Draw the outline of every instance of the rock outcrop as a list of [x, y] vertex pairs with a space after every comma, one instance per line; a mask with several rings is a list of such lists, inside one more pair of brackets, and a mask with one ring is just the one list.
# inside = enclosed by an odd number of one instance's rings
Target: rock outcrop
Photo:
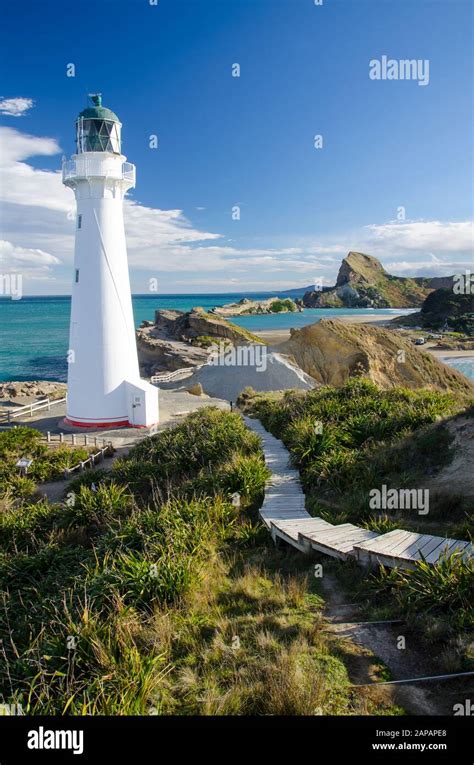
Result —
[[173, 310], [156, 310], [154, 323], [147, 321], [137, 330], [137, 344], [140, 367], [143, 375], [148, 376], [164, 371], [174, 371], [178, 369], [203, 365], [208, 359], [214, 344], [244, 345], [263, 342], [260, 338], [222, 318], [206, 312], [201, 308], [194, 308], [188, 312]]
[[407, 317], [399, 317], [392, 322], [396, 324], [408, 326], [419, 326], [425, 329], [437, 330], [444, 329], [463, 333], [469, 336], [474, 336], [474, 294], [455, 294], [452, 289], [441, 288], [431, 292], [425, 300], [419, 312], [414, 313]]
[[273, 297], [263, 300], [251, 300], [243, 297], [240, 301], [213, 308], [212, 314], [225, 317], [229, 316], [252, 315], [267, 314], [302, 311], [303, 307], [299, 300], [295, 301], [288, 297], [283, 299], [279, 297]]
[[205, 311], [198, 306], [187, 312], [183, 312], [175, 310], [156, 310], [155, 315], [155, 322], [152, 328], [155, 336], [161, 336], [167, 339], [173, 339], [188, 342], [197, 341], [201, 338], [227, 339], [235, 345], [252, 342], [263, 343], [261, 339], [244, 329], [220, 317]]
[[342, 386], [350, 377], [363, 375], [385, 389], [401, 385], [413, 389], [426, 388], [457, 392], [474, 397], [474, 384], [459, 372], [438, 361], [433, 355], [420, 349], [395, 331], [362, 324], [350, 324], [336, 320], [324, 320], [297, 330], [291, 330], [291, 338], [279, 346], [279, 351], [288, 355], [302, 369], [319, 383], [325, 385]]
[[7, 401], [11, 400], [19, 403], [25, 399], [29, 402], [37, 399], [50, 398], [51, 400], [55, 399], [62, 398], [66, 395], [67, 387], [66, 383], [60, 383], [45, 381], [14, 381], [10, 382], [0, 382], [0, 399]]
[[338, 274], [335, 287], [306, 292], [303, 298], [304, 306], [312, 308], [335, 308], [339, 307], [360, 308], [394, 308], [419, 307], [432, 290], [442, 287], [451, 287], [454, 277], [439, 277], [429, 278], [419, 277], [409, 278], [393, 276], [387, 273], [377, 258], [359, 252], [349, 252], [342, 262]]

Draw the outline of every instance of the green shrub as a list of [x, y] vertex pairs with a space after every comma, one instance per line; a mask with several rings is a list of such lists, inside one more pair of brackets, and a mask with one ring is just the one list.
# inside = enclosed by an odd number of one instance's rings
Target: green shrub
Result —
[[398, 524], [385, 514], [381, 514], [377, 515], [372, 515], [362, 523], [362, 526], [367, 529], [381, 534], [385, 534], [398, 528]]
[[71, 468], [88, 459], [89, 455], [89, 450], [85, 448], [72, 448], [64, 446], [48, 452], [34, 460], [29, 470], [28, 475], [34, 480], [38, 482], [43, 482], [61, 480], [64, 476], [64, 472], [67, 468]]
[[44, 454], [47, 448], [42, 442], [43, 437], [40, 432], [31, 428], [24, 426], [19, 426], [0, 433], [0, 459], [7, 460], [19, 459], [20, 457], [27, 456], [35, 457]]
[[[15, 633], [15, 642], [5, 645], [8, 673], [0, 673], [0, 695], [20, 701], [28, 712], [144, 714], [163, 678], [163, 657], [153, 644], [144, 644], [148, 621], [157, 607], [179, 608], [184, 598], [205, 577], [210, 561], [234, 539], [238, 546], [252, 546], [257, 535], [244, 510], [256, 503], [268, 474], [261, 455], [260, 439], [247, 429], [239, 415], [207, 407], [169, 430], [141, 442], [107, 474], [102, 471], [87, 472], [69, 484], [64, 504], [24, 501], [19, 507], [8, 498], [0, 511], [0, 588], [4, 598], [0, 614], [0, 635]], [[50, 476], [80, 454], [80, 450], [60, 450], [46, 463], [39, 462]], [[30, 448], [35, 442], [26, 431], [4, 445], [8, 450]], [[65, 644], [69, 635], [79, 637], [77, 649], [71, 654]], [[234, 490], [242, 494], [242, 505], [236, 508], [229, 499]]]
[[448, 614], [454, 626], [458, 628], [472, 628], [474, 621], [474, 564], [472, 560], [465, 560], [460, 552], [455, 552], [450, 555], [445, 555], [434, 565], [427, 563], [423, 560], [416, 562], [414, 570], [406, 571], [394, 568], [388, 572], [383, 569], [380, 574], [372, 576], [371, 581], [375, 592], [388, 592], [406, 613], [416, 616], [420, 614]]
[[453, 438], [446, 426], [437, 421], [442, 417], [454, 414], [464, 409], [466, 404], [450, 394], [424, 390], [414, 391], [402, 387], [384, 391], [366, 378], [353, 378], [340, 388], [324, 387], [307, 392], [288, 391], [277, 398], [271, 394], [246, 392], [242, 402], [246, 410], [260, 418], [267, 429], [282, 440], [290, 451], [293, 463], [299, 468], [306, 491], [336, 495], [353, 520], [368, 519], [368, 490], [383, 483], [396, 486], [402, 479], [407, 486], [419, 476], [432, 472], [450, 461], [453, 455]]
[[211, 493], [218, 490], [228, 497], [238, 492], [241, 505], [245, 507], [255, 507], [262, 502], [265, 488], [265, 484], [271, 473], [266, 466], [262, 456], [257, 454], [245, 456], [238, 454], [234, 458], [217, 469], [203, 470], [197, 479], [191, 485], [199, 492]]
[[287, 298], [288, 299], [280, 299], [273, 301], [270, 305], [270, 311], [274, 313], [287, 312], [296, 312], [296, 305], [291, 299]]

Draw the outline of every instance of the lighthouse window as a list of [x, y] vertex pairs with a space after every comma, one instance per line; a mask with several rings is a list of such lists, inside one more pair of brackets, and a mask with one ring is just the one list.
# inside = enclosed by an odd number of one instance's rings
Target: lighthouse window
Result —
[[77, 228], [80, 229], [82, 228], [82, 214], [79, 214], [77, 218]]
[[78, 150], [83, 152], [96, 151], [107, 151], [115, 153], [120, 153], [120, 124], [111, 120], [89, 119], [85, 119], [79, 123], [78, 132]]
[[79, 269], [76, 269], [75, 272], [75, 283], [78, 283], [79, 281]]

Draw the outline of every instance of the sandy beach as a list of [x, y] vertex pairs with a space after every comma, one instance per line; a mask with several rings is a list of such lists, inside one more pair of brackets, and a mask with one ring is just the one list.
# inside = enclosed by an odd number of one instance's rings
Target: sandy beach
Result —
[[[377, 326], [386, 326], [394, 319], [404, 315], [403, 313], [397, 314], [392, 314], [388, 316], [374, 319], [374, 313], [366, 313], [355, 316], [345, 314], [338, 317], [330, 317], [346, 323], [365, 323]], [[266, 330], [255, 332], [267, 342], [271, 345], [277, 345], [284, 342], [290, 338], [290, 328], [286, 329], [280, 329]]]
[[474, 359], [474, 352], [471, 350], [446, 350], [440, 349], [435, 346], [425, 345], [424, 348], [441, 360], [444, 358], [459, 359]]

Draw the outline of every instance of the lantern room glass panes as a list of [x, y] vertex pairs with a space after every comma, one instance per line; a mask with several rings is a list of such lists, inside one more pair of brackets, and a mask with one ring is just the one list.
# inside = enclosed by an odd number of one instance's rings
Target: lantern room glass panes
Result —
[[96, 151], [106, 152], [107, 151], [119, 154], [121, 153], [120, 136], [120, 124], [114, 121], [95, 119], [80, 119], [77, 124], [77, 149], [78, 153]]

